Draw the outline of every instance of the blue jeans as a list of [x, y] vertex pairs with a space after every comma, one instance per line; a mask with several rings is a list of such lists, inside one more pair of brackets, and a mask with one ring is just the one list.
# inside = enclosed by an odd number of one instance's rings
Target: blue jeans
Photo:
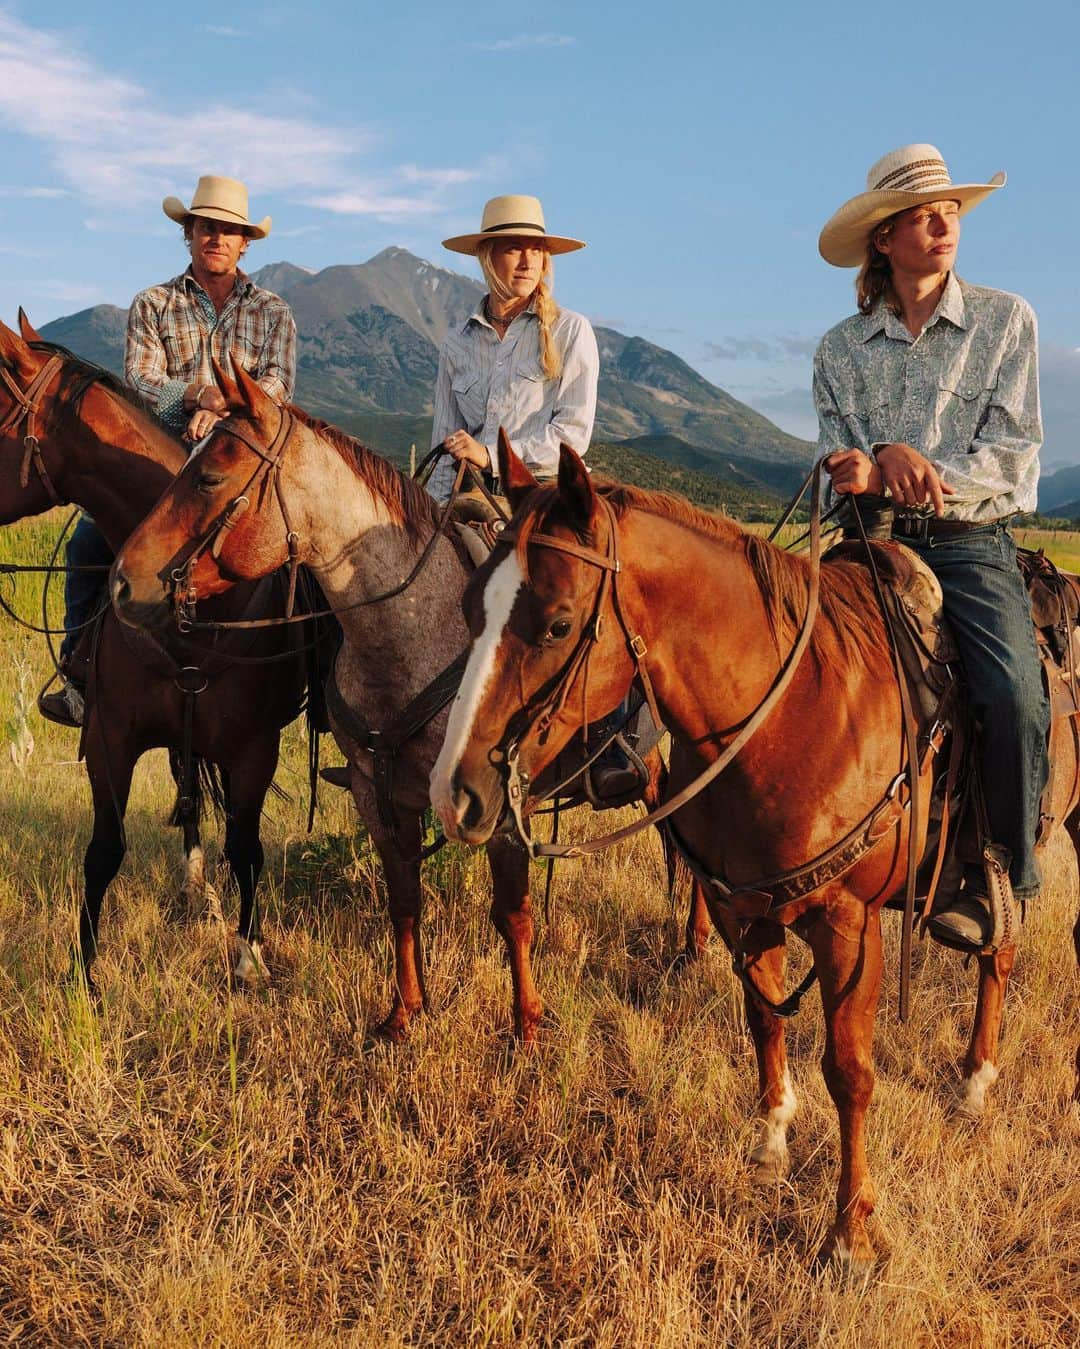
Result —
[[[105, 602], [105, 589], [108, 577], [108, 572], [90, 572], [68, 571], [65, 576], [64, 593], [65, 608], [64, 623], [65, 634], [60, 647], [61, 660], [70, 656], [83, 632]], [[106, 540], [92, 519], [88, 515], [82, 514], [66, 546], [66, 563], [69, 567], [110, 566], [114, 557]]]
[[944, 592], [944, 610], [957, 643], [965, 677], [969, 706], [981, 726], [978, 739], [979, 763], [992, 839], [1012, 851], [1010, 878], [1017, 898], [1027, 900], [1038, 894], [1040, 878], [1034, 852], [1042, 792], [1048, 777], [1047, 737], [1051, 718], [1034, 637], [1029, 598], [1017, 565], [1015, 543], [1005, 524], [998, 523], [957, 535], [919, 540], [903, 538], [936, 574]]

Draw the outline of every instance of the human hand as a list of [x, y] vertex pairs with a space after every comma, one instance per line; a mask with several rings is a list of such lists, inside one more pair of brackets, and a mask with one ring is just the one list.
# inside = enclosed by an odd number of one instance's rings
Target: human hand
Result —
[[185, 432], [185, 437], [193, 442], [198, 442], [208, 435], [216, 423], [222, 419], [221, 414], [212, 410], [200, 408], [192, 415]]
[[871, 458], [857, 447], [834, 452], [825, 459], [824, 466], [831, 477], [833, 489], [837, 494], [859, 495], [865, 493], [880, 495], [884, 492], [881, 471]]
[[490, 466], [490, 460], [487, 448], [463, 430], [453, 432], [444, 439], [443, 446], [455, 460], [465, 460], [486, 471]]
[[955, 489], [945, 483], [932, 463], [913, 447], [901, 442], [880, 446], [875, 453], [882, 480], [898, 507], [922, 505], [930, 501], [936, 516], [941, 517], [944, 512], [944, 497], [954, 494]]

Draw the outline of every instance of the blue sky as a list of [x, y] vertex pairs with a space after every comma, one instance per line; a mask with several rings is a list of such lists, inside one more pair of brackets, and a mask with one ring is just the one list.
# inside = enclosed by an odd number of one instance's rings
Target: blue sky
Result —
[[588, 250], [558, 263], [557, 296], [592, 318], [675, 350], [708, 377], [799, 433], [809, 434], [809, 357], [820, 332], [852, 310], [852, 277], [818, 258], [816, 235], [835, 207], [863, 188], [867, 167], [888, 148], [928, 140], [941, 148], [957, 181], [982, 181], [1004, 167], [1010, 183], [965, 220], [959, 270], [966, 278], [1025, 294], [1041, 318], [1049, 462], [1080, 459], [1080, 356], [1074, 91], [1080, 20], [1066, 3], [928, 5], [637, 3], [454, 6], [434, 3], [191, 6], [162, 10], [144, 4], [0, 3], [0, 316], [10, 323], [20, 302], [38, 324], [103, 301], [126, 305], [136, 290], [182, 269], [178, 231], [159, 210], [166, 193], [189, 199], [199, 172], [231, 172], [250, 183], [254, 213], [274, 216], [273, 235], [250, 251], [251, 266], [285, 259], [310, 268], [364, 260], [391, 243], [462, 271], [470, 264], [440, 249], [441, 237], [476, 227], [483, 200], [500, 191], [533, 191], [543, 199], [549, 228], [588, 239]]

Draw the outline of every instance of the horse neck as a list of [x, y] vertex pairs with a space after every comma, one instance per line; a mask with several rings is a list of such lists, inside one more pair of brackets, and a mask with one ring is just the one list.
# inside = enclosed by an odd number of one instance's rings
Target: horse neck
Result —
[[63, 454], [63, 487], [68, 498], [89, 513], [115, 549], [119, 546], [155, 504], [186, 460], [186, 450], [149, 414], [128, 403], [122, 396], [95, 384], [86, 391], [77, 411], [69, 407], [55, 438]]
[[620, 555], [624, 566], [617, 585], [627, 622], [643, 635], [649, 650], [645, 660], [666, 725], [688, 744], [741, 720], [757, 707], [778, 672], [782, 657], [773, 637], [764, 595], [747, 558], [745, 537], [740, 531], [705, 533], [683, 522], [633, 509], [620, 522]]
[[303, 434], [304, 452], [294, 457], [290, 448], [282, 490], [292, 526], [309, 546], [306, 560], [334, 608], [341, 610], [340, 619], [347, 641], [367, 642], [373, 630], [378, 632], [380, 647], [386, 644], [386, 627], [408, 613], [410, 630], [419, 616], [430, 639], [432, 627], [451, 628], [465, 640], [459, 600], [467, 576], [457, 553], [447, 539], [439, 540], [424, 568], [401, 596], [366, 608], [359, 602], [397, 587], [411, 572], [432, 530], [426, 521], [420, 527], [420, 544], [415, 541], [397, 511], [353, 471], [333, 447], [305, 427]]

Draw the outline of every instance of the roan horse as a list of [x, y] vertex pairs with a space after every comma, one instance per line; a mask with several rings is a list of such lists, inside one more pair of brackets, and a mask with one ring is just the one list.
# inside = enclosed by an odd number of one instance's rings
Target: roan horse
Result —
[[[126, 622], [159, 625], [171, 617], [163, 584], [186, 563], [200, 595], [219, 593], [238, 579], [260, 576], [282, 565], [289, 531], [297, 541], [299, 558], [315, 573], [345, 632], [328, 698], [332, 730], [350, 765], [351, 792], [385, 870], [395, 950], [395, 978], [391, 1009], [377, 1030], [385, 1038], [399, 1039], [426, 1004], [421, 943], [420, 841], [430, 773], [440, 747], [455, 677], [414, 721], [409, 710], [417, 696], [452, 667], [458, 678], [469, 639], [460, 603], [470, 570], [458, 545], [437, 533], [439, 510], [427, 492], [354, 440], [328, 427], [317, 431], [290, 422], [241, 371], [238, 387], [222, 384], [233, 409], [121, 551], [113, 568], [115, 609]], [[534, 927], [527, 852], [514, 837], [492, 839], [487, 850], [493, 881], [492, 921], [505, 942], [512, 980], [514, 1030], [526, 1041], [534, 1040], [542, 1009], [529, 961]], [[390, 728], [403, 719], [411, 725], [392, 753], [392, 810], [376, 788], [376, 776], [389, 769]], [[402, 586], [433, 541], [426, 563], [403, 590]]]
[[[785, 927], [790, 926], [809, 943], [820, 984], [827, 1029], [823, 1071], [840, 1119], [841, 1163], [836, 1216], [821, 1255], [861, 1268], [874, 1259], [866, 1221], [874, 1206], [874, 1188], [867, 1169], [864, 1120], [873, 1085], [872, 1032], [882, 973], [880, 909], [904, 882], [910, 812], [849, 870], [768, 914], [767, 879], [820, 857], [882, 803], [905, 764], [900, 703], [886, 636], [870, 579], [864, 567], [841, 561], [820, 567], [820, 605], [804, 657], [784, 690], [779, 681], [809, 603], [808, 563], [674, 497], [613, 485], [595, 488], [578, 457], [564, 445], [557, 484], [539, 487], [505, 442], [501, 448], [501, 481], [517, 510], [505, 534], [465, 596], [473, 648], [431, 787], [447, 834], [480, 845], [504, 815], [509, 764], [533, 779], [580, 725], [586, 685], [589, 717], [602, 715], [620, 702], [635, 679], [649, 683], [674, 741], [670, 789], [675, 794], [720, 758], [775, 685], [783, 690], [732, 762], [672, 817], [685, 850], [734, 891], [729, 904], [711, 890], [707, 897], [717, 925], [750, 956], [755, 984], [774, 1004], [783, 994]], [[782, 1021], [748, 994], [747, 1012], [758, 1058], [764, 1138], [753, 1156], [760, 1166], [782, 1170], [795, 1099], [787, 1072]], [[981, 957], [977, 1018], [965, 1067], [968, 1106], [976, 1110], [994, 1077], [1002, 998], [1015, 953], [1015, 946]], [[1055, 722], [1056, 799], [1051, 811], [1078, 844], [1075, 719]], [[914, 827], [924, 836], [931, 798], [927, 781]]]
[[[263, 974], [256, 886], [264, 857], [259, 835], [261, 810], [276, 768], [281, 730], [301, 709], [306, 680], [302, 625], [205, 643], [140, 639], [106, 611], [89, 673], [82, 747], [93, 796], [94, 825], [84, 861], [85, 887], [75, 965], [90, 981], [102, 900], [125, 855], [123, 823], [134, 765], [145, 750], [163, 745], [178, 753], [184, 744], [185, 680], [200, 690], [194, 698], [191, 746], [195, 757], [186, 786], [179, 782], [176, 821], [182, 826], [185, 860], [182, 898], [191, 904], [205, 901], [205, 867], [199, 832], [200, 780], [213, 782], [217, 765], [226, 817], [224, 852], [240, 893], [238, 977], [250, 981]], [[113, 375], [42, 341], [20, 312], [21, 337], [0, 323], [0, 524], [38, 514], [59, 503], [77, 503], [91, 514], [116, 550], [187, 460], [187, 452]], [[211, 616], [241, 617], [257, 603], [259, 613], [283, 613], [285, 597], [280, 577], [255, 599], [255, 586], [248, 586], [206, 610]], [[268, 667], [246, 662], [267, 657], [276, 661]]]

